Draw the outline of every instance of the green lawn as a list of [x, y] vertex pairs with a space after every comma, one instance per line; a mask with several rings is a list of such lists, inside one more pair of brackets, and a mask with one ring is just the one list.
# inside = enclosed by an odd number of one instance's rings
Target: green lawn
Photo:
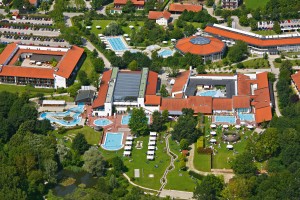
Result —
[[[107, 25], [116, 20], [93, 20], [93, 23], [91, 31], [92, 32], [97, 35], [103, 32]], [[137, 27], [141, 27], [145, 24], [144, 23], [143, 21], [137, 21], [137, 25], [135, 21], [130, 21], [129, 23], [128, 21], [126, 26], [122, 26], [123, 31], [127, 34], [131, 34], [131, 29], [128, 27], [131, 25], [135, 26], [135, 29], [139, 28]], [[96, 26], [101, 26], [101, 29], [97, 29]]]
[[263, 30], [259, 31], [251, 31], [256, 34], [262, 35], [266, 36], [264, 35], [276, 35], [275, 31], [271, 30]]
[[67, 102], [74, 102], [74, 98], [69, 96], [70, 95], [67, 95], [63, 96], [57, 96], [46, 98], [48, 100], [65, 100]]
[[[178, 190], [189, 191], [193, 191], [195, 186], [196, 186], [196, 182], [190, 177], [187, 171], [183, 171], [179, 169], [179, 159], [177, 159], [174, 164], [175, 164], [175, 169], [169, 172], [167, 176], [168, 183], [167, 184], [164, 189]], [[179, 145], [171, 139], [169, 139], [170, 148], [172, 152], [178, 155], [179, 158], [181, 153]]]
[[[197, 150], [195, 147], [194, 152], [195, 150], [194, 155], [194, 166], [197, 170], [201, 171], [210, 172], [211, 170], [211, 156], [208, 154], [198, 154]], [[196, 147], [196, 143], [195, 146]]]
[[[85, 48], [86, 55], [87, 55], [79, 71], [85, 71], [88, 77], [88, 78], [92, 79], [91, 78], [93, 74], [94, 72], [95, 74], [93, 63], [92, 65], [91, 58], [91, 54], [92, 52]], [[79, 80], [79, 78], [80, 77], [76, 76], [76, 80]]]
[[8, 85], [4, 84], [0, 84], [0, 92], [5, 91], [15, 93], [20, 93], [28, 92], [30, 97], [35, 97], [37, 93], [44, 93], [44, 95], [49, 95], [54, 93], [54, 89], [36, 88], [26, 86]]
[[[268, 60], [262, 58], [258, 58], [256, 59], [248, 60], [244, 62], [242, 62], [244, 66], [244, 68], [259, 69], [263, 69], [270, 68], [268, 61]], [[237, 65], [234, 65], [233, 68], [236, 68]]]
[[[69, 130], [66, 133], [62, 134], [58, 134], [55, 130], [54, 132], [55, 136], [60, 139], [63, 139], [65, 135], [66, 136], [73, 139], [76, 135], [76, 134], [80, 133], [84, 134], [85, 137], [87, 141], [90, 145], [94, 145], [99, 143], [101, 136], [102, 133], [100, 132], [94, 131], [91, 127], [85, 126], [84, 127], [79, 129]], [[70, 146], [71, 144], [70, 140], [64, 140], [67, 146]]]
[[[292, 64], [292, 66], [299, 66], [300, 64], [300, 59], [296, 60], [289, 60]], [[276, 68], [279, 68], [281, 64], [282, 63], [276, 63], [275, 61], [273, 62]]]
[[251, 9], [255, 9], [261, 7], [259, 8], [264, 8], [269, 0], [246, 0], [244, 1], [246, 6], [246, 7]]

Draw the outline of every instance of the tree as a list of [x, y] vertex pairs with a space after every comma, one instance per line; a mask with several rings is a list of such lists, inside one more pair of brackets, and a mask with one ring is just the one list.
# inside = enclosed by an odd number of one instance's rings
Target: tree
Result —
[[168, 110], [163, 110], [162, 115], [162, 121], [164, 124], [168, 122], [169, 120], [169, 114]]
[[70, 44], [81, 45], [82, 45], [82, 40], [80, 34], [80, 33], [77, 27], [66, 27], [61, 30], [62, 36], [65, 40], [67, 40]]
[[220, 196], [221, 192], [223, 189], [224, 185], [223, 181], [219, 178], [213, 175], [208, 175], [204, 177], [200, 184], [197, 185], [194, 192], [194, 198], [196, 198], [198, 200], [211, 200], [218, 199]]
[[135, 11], [135, 7], [133, 3], [132, 4], [131, 0], [129, 0], [127, 1], [125, 6], [123, 6], [122, 11], [124, 13], [131, 13]]
[[54, 160], [50, 159], [46, 159], [43, 164], [43, 165], [45, 169], [45, 176], [48, 182], [51, 183], [56, 183], [57, 179], [56, 178], [56, 173], [58, 169], [57, 163]]
[[131, 115], [131, 117], [128, 125], [131, 130], [131, 132], [137, 135], [144, 135], [147, 133], [148, 129], [148, 118], [147, 118], [145, 113], [143, 109], [143, 108], [139, 107], [141, 108], [133, 108]]
[[163, 129], [163, 125], [162, 116], [160, 112], [158, 111], [154, 111], [152, 115], [152, 120], [151, 129], [154, 131], [158, 132], [162, 130]]
[[88, 150], [90, 146], [87, 142], [83, 134], [82, 133], [78, 133], [73, 140], [72, 147], [74, 150], [80, 154], [82, 154], [87, 150]]
[[249, 175], [249, 176], [253, 175], [257, 172], [257, 168], [254, 163], [253, 163], [251, 154], [247, 153], [243, 153], [243, 154], [238, 155], [232, 163], [232, 168], [236, 174], [243, 175]]
[[180, 148], [183, 150], [187, 150], [189, 146], [189, 143], [187, 139], [181, 139], [180, 144]]
[[93, 147], [90, 148], [84, 153], [83, 158], [84, 163], [83, 168], [83, 169], [92, 174], [95, 176], [103, 176], [105, 171], [105, 162], [101, 153], [97, 148]]
[[225, 199], [232, 200], [234, 200], [239, 199], [237, 200], [248, 199], [251, 195], [251, 194], [253, 187], [253, 179], [246, 179], [242, 177], [236, 177], [232, 179], [231, 179], [228, 184], [226, 188], [222, 191], [222, 197]]
[[276, 34], [280, 34], [281, 33], [281, 29], [280, 25], [278, 21], [275, 21], [273, 27], [273, 29]]
[[91, 3], [92, 8], [95, 10], [100, 9], [101, 8], [103, 4], [103, 0], [92, 0]]
[[48, 2], [46, 1], [42, 1], [40, 5], [40, 9], [46, 12], [48, 10], [49, 10], [50, 7]]
[[90, 80], [89, 80], [85, 71], [80, 70], [78, 73], [78, 78], [82, 85], [90, 85]]
[[108, 26], [109, 27], [106, 27], [103, 33], [103, 34], [107, 36], [111, 36], [122, 35], [124, 32], [120, 26], [116, 23], [115, 22], [111, 22]]
[[241, 26], [249, 26], [249, 20], [246, 15], [243, 15], [239, 17], [239, 22]]
[[237, 62], [239, 62], [243, 60], [248, 53], [248, 48], [246, 43], [242, 41], [237, 41], [235, 45], [232, 46], [229, 50], [228, 55], [227, 55], [229, 60], [234, 63]]
[[109, 161], [116, 173], [121, 173], [125, 171], [126, 170], [126, 166], [124, 165], [123, 161], [120, 157], [116, 156], [114, 157]]
[[214, 5], [214, 0], [207, 0], [206, 3], [207, 6], [210, 7]]
[[160, 91], [161, 96], [164, 97], [168, 97], [169, 95], [167, 88], [166, 90], [166, 85], [164, 84], [162, 84]]
[[136, 60], [134, 60], [130, 62], [128, 66], [128, 67], [131, 71], [135, 71], [138, 70], [138, 65]]

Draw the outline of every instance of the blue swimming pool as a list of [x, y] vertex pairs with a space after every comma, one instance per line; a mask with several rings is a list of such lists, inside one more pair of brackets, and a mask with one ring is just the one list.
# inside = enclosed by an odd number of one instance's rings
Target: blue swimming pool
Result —
[[254, 114], [247, 114], [239, 113], [238, 115], [241, 121], [255, 121]]
[[171, 50], [165, 49], [163, 50], [158, 52], [158, 55], [161, 57], [166, 58], [173, 55], [173, 51]]
[[197, 93], [198, 96], [210, 96], [214, 97], [217, 93], [217, 91], [215, 90], [208, 90], [206, 91], [205, 91]]
[[[122, 117], [121, 124], [124, 125], [128, 125], [129, 123], [129, 121], [131, 117], [131, 115], [125, 115], [123, 116]], [[150, 124], [150, 117], [149, 116], [145, 116], [148, 118], [148, 124]]]
[[94, 121], [94, 125], [98, 126], [102, 126], [102, 127], [112, 124], [113, 122], [107, 119], [98, 119]]
[[215, 116], [215, 122], [222, 123], [227, 123], [232, 124], [236, 123], [236, 117], [234, 116]]
[[[80, 115], [83, 113], [84, 109], [84, 104], [80, 104], [75, 107], [71, 108], [64, 112], [45, 112], [41, 113], [40, 118], [43, 119], [47, 119], [52, 123], [56, 123], [63, 126], [74, 126], [80, 123], [82, 118]], [[64, 120], [64, 117], [68, 117], [67, 116], [71, 117], [71, 120]]]
[[103, 149], [112, 151], [116, 151], [122, 148], [123, 146], [122, 142], [123, 140], [123, 133], [107, 132], [105, 138], [104, 143], [101, 145]]
[[121, 37], [114, 37], [112, 38], [106, 38], [109, 43], [114, 51], [125, 51], [127, 49], [126, 44], [125, 46], [123, 39], [122, 41]]

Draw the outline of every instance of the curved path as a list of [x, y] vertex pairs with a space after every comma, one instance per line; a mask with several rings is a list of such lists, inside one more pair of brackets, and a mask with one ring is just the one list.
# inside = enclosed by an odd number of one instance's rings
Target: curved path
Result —
[[143, 189], [155, 192], [159, 192], [160, 191], [149, 188], [138, 185], [131, 181], [127, 174], [125, 173], [123, 173], [123, 176], [127, 179], [129, 183], [133, 185], [142, 189]]

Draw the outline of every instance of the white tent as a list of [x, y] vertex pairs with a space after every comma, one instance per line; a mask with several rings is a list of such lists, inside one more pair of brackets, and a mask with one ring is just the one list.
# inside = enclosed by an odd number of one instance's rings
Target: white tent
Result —
[[148, 146], [148, 150], [155, 150], [155, 146]]
[[213, 138], [211, 139], [210, 140], [211, 143], [215, 143], [216, 141], [217, 140]]
[[255, 127], [251, 125], [247, 125], [248, 130], [249, 129], [253, 129]]
[[127, 41], [128, 41], [132, 40], [129, 38], [124, 39]]
[[154, 141], [149, 141], [149, 145], [148, 143], [149, 146], [153, 146], [157, 143]]
[[211, 124], [210, 127], [212, 128], [216, 128], [216, 125], [215, 124]]
[[132, 141], [126, 141], [125, 144], [126, 146], [131, 145], [132, 145]]
[[127, 150], [131, 150], [132, 148], [132, 146], [125, 146], [124, 149]]
[[150, 136], [156, 136], [158, 134], [155, 132], [150, 132]]
[[169, 43], [166, 41], [161, 42], [164, 44], [165, 44]]
[[155, 151], [147, 151], [147, 155], [154, 155], [155, 153]]
[[226, 123], [225, 125], [224, 123], [223, 128], [228, 128], [229, 127]]
[[129, 28], [132, 29], [135, 27], [132, 25], [130, 25]]
[[101, 26], [96, 26], [97, 29], [101, 29]]
[[228, 149], [233, 149], [233, 145], [230, 145], [230, 144], [225, 147]]
[[239, 125], [235, 125], [236, 130], [237, 129], [240, 129], [242, 127]]
[[131, 151], [124, 151], [123, 154], [125, 156], [130, 156], [131, 155]]
[[86, 29], [91, 29], [93, 27], [90, 26], [86, 26]]
[[149, 141], [156, 141], [156, 137], [155, 136], [151, 136], [149, 139]]
[[176, 42], [176, 39], [171, 39], [171, 42]]
[[153, 160], [154, 158], [154, 156], [152, 155], [147, 155], [147, 159], [149, 160]]
[[128, 34], [125, 34], [122, 36], [127, 37], [128, 37]]
[[211, 131], [210, 133], [211, 135], [215, 135], [218, 134], [214, 131]]
[[133, 138], [132, 136], [127, 136], [126, 140], [130, 141], [134, 139]]

